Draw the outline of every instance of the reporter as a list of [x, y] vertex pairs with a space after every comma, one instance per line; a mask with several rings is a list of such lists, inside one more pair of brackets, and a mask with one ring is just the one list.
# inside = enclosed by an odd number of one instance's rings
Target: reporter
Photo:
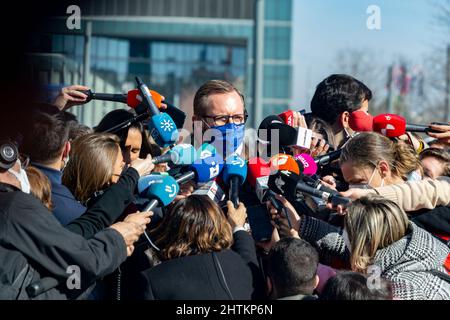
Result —
[[[305, 215], [299, 216], [292, 206], [288, 206], [291, 219], [295, 221], [296, 226], [300, 225], [298, 230], [300, 237], [315, 245], [319, 249], [320, 261], [325, 262], [337, 257], [349, 262], [352, 271], [367, 273], [369, 266], [377, 267], [381, 275], [392, 282], [394, 297], [402, 299], [450, 299], [450, 285], [441, 278], [445, 271], [443, 264], [449, 253], [449, 248], [424, 230], [416, 226], [396, 204], [379, 196], [370, 196], [356, 201], [348, 208], [348, 212], [345, 218], [345, 225], [342, 230], [327, 223]], [[286, 230], [287, 223], [285, 218], [278, 216], [280, 222], [278, 227]], [[282, 197], [283, 204], [288, 205], [287, 201]], [[272, 207], [271, 213], [277, 213]]]
[[[137, 122], [123, 128], [119, 128], [112, 133], [119, 137], [119, 144], [122, 151], [124, 160], [127, 166], [133, 161], [139, 158], [144, 158], [149, 154], [153, 157], [161, 154], [161, 149], [154, 144], [151, 144], [147, 135], [141, 122]], [[95, 132], [99, 133], [104, 132], [124, 122], [132, 119], [136, 115], [134, 111], [121, 109], [117, 109], [106, 114], [94, 129]]]
[[422, 166], [424, 169], [424, 175], [432, 179], [435, 179], [440, 176], [445, 176], [450, 177], [450, 153], [446, 150], [434, 148], [428, 148], [421, 152], [419, 156]]
[[343, 147], [340, 159], [340, 164], [344, 179], [348, 183], [350, 188], [358, 188], [378, 187], [386, 185], [402, 183], [407, 180], [412, 178], [411, 174], [420, 169], [420, 164], [417, 155], [412, 149], [402, 142], [394, 142], [388, 138], [376, 133], [369, 132], [365, 133], [361, 133], [354, 137]]
[[259, 271], [254, 244], [252, 238], [243, 228], [246, 216], [246, 210], [242, 202], [236, 210], [228, 201], [228, 222], [216, 203], [206, 196], [192, 195], [172, 204], [158, 227], [150, 231], [150, 237], [159, 249], [158, 255], [162, 262], [154, 267], [142, 272], [141, 277], [138, 282], [140, 298], [151, 299], [198, 299], [243, 299], [248, 300], [262, 295], [264, 283]]
[[377, 194], [385, 198], [398, 204], [400, 208], [407, 212], [422, 209], [433, 209], [438, 206], [450, 206], [450, 177], [440, 177], [439, 179], [435, 180], [428, 179], [419, 181], [413, 181], [404, 183], [385, 186], [372, 189], [360, 189], [356, 188], [340, 193], [345, 197], [356, 200], [371, 194]]
[[76, 198], [87, 206], [87, 212], [67, 225], [68, 229], [80, 234], [87, 238], [118, 220], [127, 208], [134, 200], [134, 193], [139, 177], [149, 174], [154, 166], [149, 155], [146, 159], [138, 159], [132, 162], [131, 166], [123, 171], [124, 164], [117, 137], [111, 134], [92, 133], [84, 136], [74, 141], [71, 159], [68, 163], [63, 175], [63, 182], [74, 194]]
[[24, 120], [24, 125], [21, 129], [23, 139], [19, 148], [20, 152], [29, 156], [33, 166], [40, 170], [47, 176], [51, 183], [51, 192], [53, 207], [52, 211], [55, 216], [62, 225], [66, 225], [83, 214], [87, 210], [74, 197], [68, 188], [61, 183], [62, 172], [69, 160], [71, 145], [69, 138], [69, 128], [66, 121], [66, 116], [53, 105], [44, 104], [34, 105], [31, 112]]
[[117, 136], [110, 134], [105, 134], [95, 133], [86, 135], [74, 141], [71, 154], [71, 158], [62, 176], [62, 181], [74, 195], [76, 199], [82, 203], [87, 207], [91, 206], [90, 202], [95, 201], [103, 192], [107, 188], [113, 184], [117, 183], [123, 172], [132, 171], [137, 172], [141, 176], [149, 174], [154, 168], [149, 155], [147, 159], [137, 159], [131, 163], [131, 167], [125, 170], [125, 163], [119, 145], [119, 140]]
[[[85, 298], [96, 280], [110, 273], [125, 260], [127, 254], [131, 254], [133, 243], [143, 231], [143, 227], [137, 224], [128, 222], [122, 222], [95, 234], [88, 241], [79, 235], [64, 228], [38, 199], [21, 191], [22, 185], [13, 172], [20, 173], [20, 166], [18, 161], [10, 170], [0, 169], [0, 259], [2, 263], [0, 270], [0, 299], [31, 299], [26, 290], [28, 285], [44, 277], [51, 277], [56, 279], [62, 284], [40, 295], [35, 299], [76, 299]], [[74, 265], [79, 267], [81, 273], [80, 282], [80, 287], [70, 289], [64, 285], [66, 281], [71, 275], [67, 268]]]

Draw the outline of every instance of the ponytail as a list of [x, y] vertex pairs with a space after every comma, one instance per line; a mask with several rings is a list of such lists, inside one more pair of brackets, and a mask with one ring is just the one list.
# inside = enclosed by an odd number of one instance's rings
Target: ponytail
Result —
[[414, 171], [421, 168], [419, 160], [417, 155], [412, 148], [407, 145], [402, 141], [393, 141], [386, 137], [374, 132], [361, 133], [354, 137], [343, 147], [340, 159], [341, 166], [345, 162], [351, 160], [354, 166], [363, 167], [374, 167], [378, 162], [383, 160], [388, 162], [390, 168], [394, 175], [400, 177], [404, 180], [407, 180], [409, 174]]
[[420, 165], [419, 158], [417, 154], [413, 149], [413, 148], [402, 141], [396, 141], [398, 142], [393, 142], [394, 160], [392, 171], [393, 170], [395, 171], [397, 176], [401, 177], [405, 182], [408, 178], [408, 175], [412, 172], [416, 170], [420, 169]]

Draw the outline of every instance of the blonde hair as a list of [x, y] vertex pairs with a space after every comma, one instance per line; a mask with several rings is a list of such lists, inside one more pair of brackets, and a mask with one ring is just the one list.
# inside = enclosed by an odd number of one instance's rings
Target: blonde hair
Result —
[[402, 238], [407, 232], [410, 222], [405, 212], [395, 203], [383, 197], [376, 195], [370, 195], [354, 202], [349, 208], [344, 223], [351, 246], [351, 256], [350, 261], [352, 270], [359, 272], [366, 272], [368, 266], [372, 264], [377, 251], [390, 245]]
[[45, 207], [51, 211], [53, 209], [53, 205], [51, 197], [51, 184], [47, 176], [38, 169], [32, 166], [28, 166], [25, 170], [30, 184], [31, 190], [30, 188], [31, 193], [43, 203]]
[[342, 149], [340, 160], [341, 165], [350, 160], [355, 167], [374, 167], [382, 160], [387, 161], [394, 176], [401, 177], [405, 182], [411, 172], [421, 168], [418, 156], [412, 148], [403, 141], [397, 141], [395, 142], [380, 134], [372, 132], [365, 132], [357, 135], [350, 140]]
[[70, 153], [70, 159], [63, 173], [62, 182], [73, 194], [79, 202], [86, 203], [95, 192], [103, 189], [108, 186], [113, 174], [115, 162], [120, 151], [119, 143], [120, 141], [116, 135], [103, 133], [91, 133], [83, 136], [75, 140], [72, 144], [72, 149]]

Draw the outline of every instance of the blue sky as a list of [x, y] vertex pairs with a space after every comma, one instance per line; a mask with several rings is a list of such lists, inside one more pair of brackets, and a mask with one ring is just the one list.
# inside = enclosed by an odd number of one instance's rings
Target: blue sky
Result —
[[[337, 53], [343, 49], [362, 49], [372, 51], [377, 58], [378, 63], [388, 64], [400, 56], [405, 58], [414, 63], [421, 63], [424, 57], [431, 52], [433, 47], [442, 43], [442, 37], [434, 25], [436, 10], [435, 3], [443, 0], [297, 0], [293, 0], [294, 4], [293, 20], [294, 24], [292, 36], [293, 40], [292, 59], [294, 63], [293, 90], [293, 103], [300, 108], [309, 107], [309, 103], [316, 85], [328, 75], [341, 72], [335, 65]], [[381, 11], [381, 30], [367, 30], [366, 23], [369, 16], [366, 11], [369, 5], [377, 5]]]

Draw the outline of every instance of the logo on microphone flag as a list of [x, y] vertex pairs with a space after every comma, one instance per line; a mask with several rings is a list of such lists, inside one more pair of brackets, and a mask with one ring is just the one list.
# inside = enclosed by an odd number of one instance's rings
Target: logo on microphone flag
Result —
[[164, 132], [169, 131], [169, 132], [174, 129], [173, 123], [169, 120], [163, 120], [161, 123], [161, 127], [160, 127]]
[[165, 191], [169, 193], [169, 197], [171, 198], [175, 196], [177, 193], [177, 186], [174, 184], [170, 185], [166, 185], [165, 187]]

